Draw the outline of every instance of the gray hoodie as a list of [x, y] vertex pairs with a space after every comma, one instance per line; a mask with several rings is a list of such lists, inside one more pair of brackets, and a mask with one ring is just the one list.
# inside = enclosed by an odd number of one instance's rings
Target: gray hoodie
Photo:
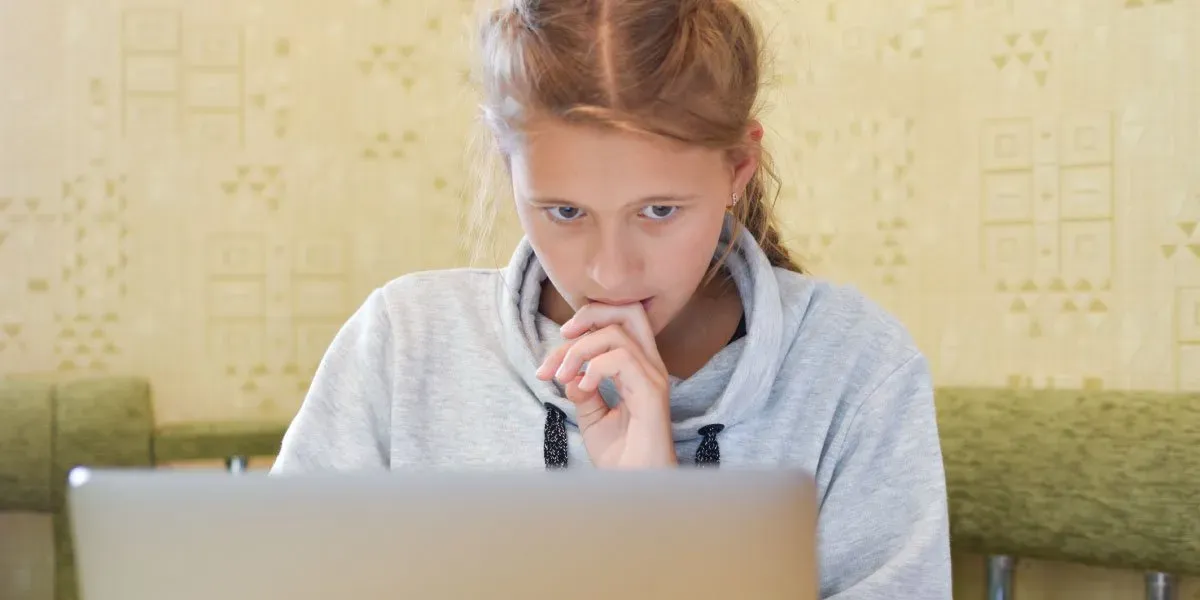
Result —
[[[671, 379], [673, 431], [681, 466], [718, 462], [723, 468], [786, 466], [814, 473], [819, 495], [819, 549], [822, 597], [841, 600], [950, 600], [951, 586], [947, 500], [929, 367], [903, 326], [857, 292], [771, 266], [751, 236], [742, 233], [727, 264], [744, 302], [747, 331], [687, 380]], [[461, 269], [407, 274], [374, 291], [335, 337], [285, 438], [272, 472], [287, 473], [325, 470], [486, 467], [505, 469], [590, 466], [571, 408], [557, 384], [537, 380], [534, 373], [543, 356], [561, 341], [556, 325], [537, 311], [545, 274], [529, 244], [523, 241], [504, 270]], [[609, 384], [601, 390], [610, 403], [620, 401]]]

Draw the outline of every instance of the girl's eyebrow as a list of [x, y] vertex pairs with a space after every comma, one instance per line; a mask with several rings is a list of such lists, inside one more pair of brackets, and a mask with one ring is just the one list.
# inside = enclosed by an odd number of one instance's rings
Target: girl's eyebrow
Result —
[[[645, 196], [626, 205], [665, 204], [681, 204], [697, 199], [699, 196], [695, 194], [675, 195], [669, 194]], [[581, 206], [580, 204], [564, 199], [555, 197], [534, 197], [527, 200], [529, 203], [537, 205], [554, 206], [564, 205]]]

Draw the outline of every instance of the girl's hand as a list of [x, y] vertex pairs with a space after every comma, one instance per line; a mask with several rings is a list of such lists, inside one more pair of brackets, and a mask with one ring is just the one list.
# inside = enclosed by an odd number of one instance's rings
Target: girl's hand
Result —
[[[561, 329], [568, 341], [547, 356], [536, 375], [543, 380], [556, 379], [565, 386], [568, 399], [576, 406], [578, 424], [591, 460], [598, 468], [645, 468], [672, 467], [677, 465], [671, 428], [669, 401], [669, 377], [655, 344], [654, 335], [642, 305], [638, 303], [618, 306], [593, 303], [583, 307]], [[603, 378], [612, 378], [622, 401], [614, 408], [610, 408], [598, 392]]]

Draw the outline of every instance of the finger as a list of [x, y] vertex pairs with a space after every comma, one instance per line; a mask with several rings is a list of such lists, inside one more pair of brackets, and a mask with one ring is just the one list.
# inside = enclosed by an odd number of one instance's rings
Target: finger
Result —
[[562, 326], [561, 332], [566, 338], [571, 339], [597, 329], [616, 324], [625, 327], [641, 345], [653, 345], [654, 335], [643, 306], [639, 303], [620, 305], [611, 305], [599, 303], [591, 303], [580, 308], [569, 321]]
[[567, 351], [555, 376], [561, 382], [567, 379], [576, 377], [583, 368], [585, 363], [602, 354], [618, 349], [627, 350], [640, 361], [644, 361], [644, 357], [637, 345], [620, 325], [612, 325], [576, 339]]
[[568, 339], [574, 339], [593, 330], [597, 330], [612, 325], [619, 325], [625, 328], [641, 347], [647, 356], [658, 356], [657, 349], [653, 330], [643, 307], [640, 303], [624, 305], [609, 305], [593, 303], [584, 306], [566, 323], [562, 326], [561, 333]]
[[566, 384], [566, 397], [576, 406], [576, 421], [581, 432], [585, 431], [605, 417], [611, 409], [597, 391], [584, 391], [580, 389], [578, 380]]
[[536, 372], [536, 377], [541, 380], [548, 381], [554, 377], [567, 353], [575, 343], [574, 341], [569, 341], [561, 345], [548, 354], [539, 367]]
[[636, 356], [627, 348], [617, 348], [594, 358], [589, 362], [586, 372], [579, 381], [577, 385], [581, 392], [590, 392], [598, 389], [600, 382], [605, 378], [610, 378], [617, 382], [617, 386], [623, 402], [629, 403], [636, 411], [639, 399], [657, 397], [656, 391], [659, 387], [655, 382], [653, 372], [646, 368]]

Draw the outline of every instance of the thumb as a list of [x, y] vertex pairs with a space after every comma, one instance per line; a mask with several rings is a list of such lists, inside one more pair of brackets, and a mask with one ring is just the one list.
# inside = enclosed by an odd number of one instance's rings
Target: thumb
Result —
[[579, 388], [580, 378], [575, 378], [566, 385], [566, 398], [576, 406], [576, 419], [581, 432], [585, 431], [592, 425], [603, 419], [611, 410], [601, 395], [598, 388], [592, 391], [584, 391]]

